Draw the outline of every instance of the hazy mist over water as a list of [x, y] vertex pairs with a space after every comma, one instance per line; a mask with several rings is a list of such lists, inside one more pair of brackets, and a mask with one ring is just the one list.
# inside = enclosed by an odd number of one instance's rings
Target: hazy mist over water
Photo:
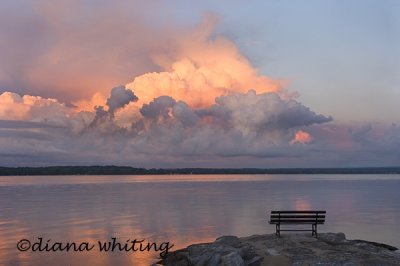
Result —
[[400, 230], [400, 175], [173, 175], [169, 176], [34, 176], [0, 177], [0, 264], [9, 265], [85, 265], [89, 264], [104, 265], [145, 265], [155, 261], [159, 252], [100, 252], [96, 250], [85, 252], [19, 252], [15, 246], [22, 239], [37, 240], [38, 236], [56, 242], [86, 242], [108, 241], [115, 236], [122, 242], [131, 239], [144, 239], [149, 242], [159, 242], [168, 241], [174, 244], [174, 250], [192, 243], [211, 241], [222, 235], [245, 235], [273, 233], [275, 228], [267, 223], [270, 210], [291, 209], [319, 209], [327, 211], [327, 223], [319, 227], [319, 232], [344, 232], [349, 239], [362, 239], [380, 242], [400, 247], [400, 241], [397, 234]]

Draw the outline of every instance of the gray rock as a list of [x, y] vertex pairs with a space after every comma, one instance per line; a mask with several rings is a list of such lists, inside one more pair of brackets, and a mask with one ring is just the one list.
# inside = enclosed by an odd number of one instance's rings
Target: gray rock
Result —
[[236, 252], [238, 250], [234, 248], [233, 247], [224, 245], [216, 246], [215, 247], [215, 243], [210, 247], [209, 251], [214, 252], [216, 252], [222, 255], [222, 256], [228, 254], [232, 252]]
[[245, 260], [249, 260], [256, 256], [257, 255], [253, 247], [248, 244], [243, 244], [238, 250], [241, 257]]
[[303, 261], [314, 258], [315, 256], [314, 252], [311, 249], [303, 247], [289, 247], [291, 248], [284, 249], [283, 248], [282, 253], [293, 260], [298, 261]]
[[221, 261], [221, 255], [217, 253], [215, 254], [214, 254], [210, 260], [209, 259], [208, 266], [216, 266], [220, 265]]
[[219, 238], [212, 243], [191, 245], [187, 248], [175, 251], [170, 253], [157, 263], [160, 265], [175, 266], [217, 266], [221, 265], [232, 266], [259, 266], [263, 263], [270, 265], [280, 264], [285, 265], [289, 264], [294, 265], [400, 265], [400, 251], [394, 251], [397, 248], [384, 244], [360, 240], [346, 240], [344, 233], [320, 233], [318, 238], [312, 237], [311, 234], [288, 234], [279, 238], [273, 235], [268, 235], [242, 238], [242, 239], [232, 236], [226, 236]]
[[293, 248], [288, 248], [283, 250], [283, 252], [284, 252], [296, 255], [311, 255], [315, 253], [311, 250], [312, 249], [301, 247], [295, 247]]
[[245, 264], [243, 260], [239, 254], [235, 252], [232, 252], [228, 254], [221, 257], [221, 259], [222, 265], [227, 266], [245, 266]]
[[329, 244], [341, 244], [346, 241], [345, 234], [340, 232], [341, 233], [326, 233], [318, 234], [318, 240], [320, 240], [325, 242]]
[[187, 247], [187, 249], [190, 255], [193, 256], [198, 256], [202, 254], [206, 248], [207, 248], [208, 244], [195, 244]]
[[168, 255], [168, 256], [158, 263], [159, 264], [167, 266], [188, 266], [192, 264], [189, 261], [185, 260], [181, 260], [176, 257], [177, 256], [172, 255]]
[[248, 266], [260, 266], [264, 258], [259, 256], [256, 256], [251, 259], [252, 260], [245, 261], [245, 264]]
[[195, 266], [204, 266], [208, 265], [208, 262], [211, 258], [212, 254], [207, 252], [208, 253], [205, 253], [200, 256], [195, 264]]
[[278, 251], [272, 248], [268, 248], [266, 251], [266, 254], [272, 256], [276, 256], [280, 255]]
[[352, 243], [357, 245], [364, 246], [369, 246], [367, 245], [373, 246], [379, 248], [383, 248], [387, 249], [391, 251], [396, 251], [399, 249], [397, 248], [386, 244], [374, 242], [362, 240], [351, 240]]
[[241, 242], [239, 238], [235, 236], [224, 236], [217, 238], [214, 244], [219, 245], [225, 245], [235, 247], [241, 244]]

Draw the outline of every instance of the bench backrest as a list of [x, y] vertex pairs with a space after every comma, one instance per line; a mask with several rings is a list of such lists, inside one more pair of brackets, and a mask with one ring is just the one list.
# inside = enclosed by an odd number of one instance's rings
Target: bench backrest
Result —
[[325, 221], [325, 217], [326, 211], [316, 210], [318, 211], [305, 210], [307, 211], [271, 211], [271, 218], [270, 223], [310, 223], [323, 224]]

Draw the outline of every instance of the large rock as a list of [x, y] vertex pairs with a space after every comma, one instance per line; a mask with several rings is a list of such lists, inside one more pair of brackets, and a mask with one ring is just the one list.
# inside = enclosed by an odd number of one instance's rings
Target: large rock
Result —
[[191, 245], [184, 249], [178, 250], [168, 254], [164, 259], [158, 262], [160, 265], [183, 266], [217, 266], [221, 265], [234, 266], [285, 265], [400, 265], [400, 252], [395, 252], [396, 248], [385, 244], [378, 243], [361, 240], [346, 240], [344, 233], [320, 233], [317, 238], [311, 236], [311, 234], [284, 234], [280, 238], [273, 235], [260, 235], [241, 238], [234, 236], [224, 236], [217, 239], [212, 243], [198, 244]]

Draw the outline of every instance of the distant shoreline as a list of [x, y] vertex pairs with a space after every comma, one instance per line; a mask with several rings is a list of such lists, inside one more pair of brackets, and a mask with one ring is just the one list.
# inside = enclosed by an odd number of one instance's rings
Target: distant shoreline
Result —
[[137, 168], [126, 166], [51, 166], [47, 167], [0, 167], [0, 176], [15, 176], [38, 175], [173, 175], [182, 174], [186, 175], [191, 174], [199, 175], [212, 174], [216, 175], [223, 174], [311, 174], [400, 174], [400, 167], [365, 167], [343, 168], [177, 168], [173, 169], [163, 168], [154, 168], [150, 169], [142, 168]]

